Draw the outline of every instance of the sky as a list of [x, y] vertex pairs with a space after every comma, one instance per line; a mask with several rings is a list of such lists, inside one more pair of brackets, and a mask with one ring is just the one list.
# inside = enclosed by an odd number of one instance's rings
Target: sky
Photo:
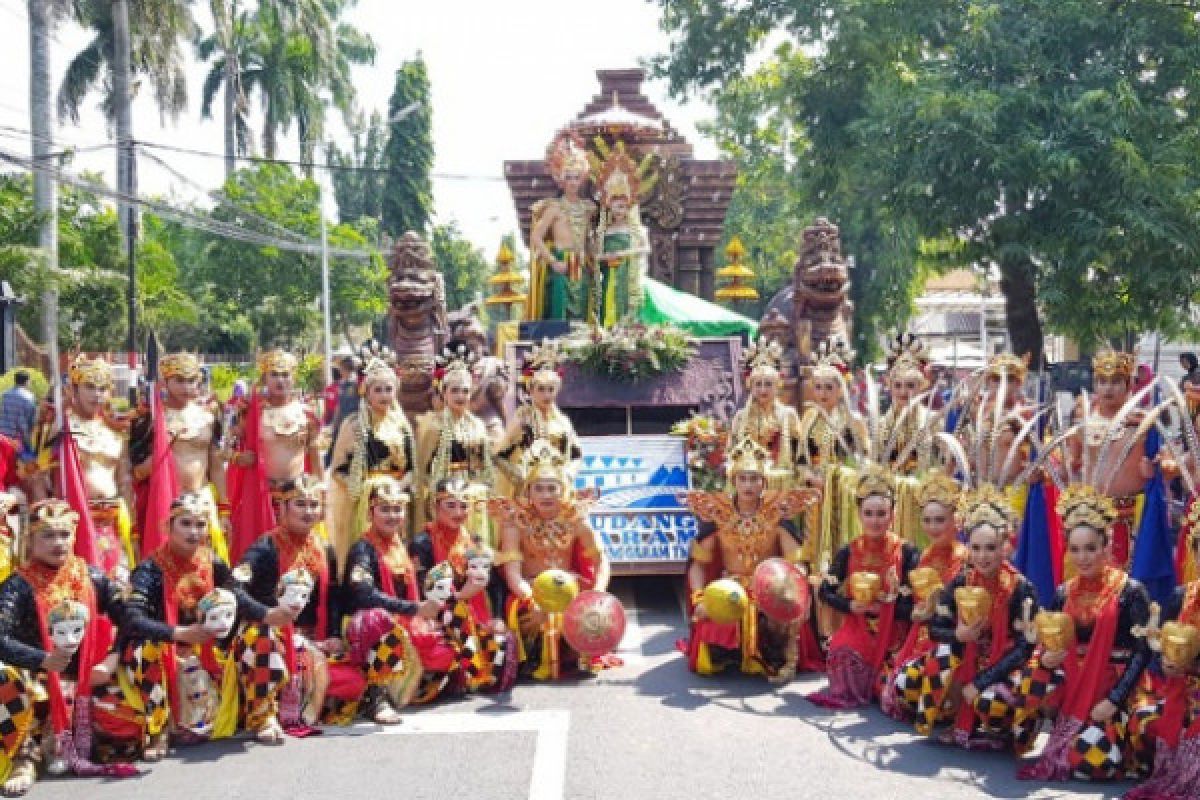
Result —
[[[597, 91], [596, 69], [636, 67], [641, 59], [665, 51], [670, 42], [658, 28], [658, 7], [645, 0], [614, 0], [586, 4], [577, 0], [441, 0], [418, 2], [400, 0], [360, 0], [348, 19], [374, 37], [378, 51], [374, 66], [357, 68], [354, 75], [361, 108], [386, 112], [396, 67], [420, 52], [427, 62], [432, 91], [435, 174], [468, 178], [434, 178], [436, 223], [456, 222], [467, 237], [491, 257], [503, 235], [516, 230], [516, 214], [501, 174], [504, 159], [539, 159], [555, 130], [574, 117]], [[28, 129], [28, 27], [24, 0], [0, 0], [0, 125]], [[206, 67], [193, 61], [189, 70], [189, 109], [175, 122], [161, 120], [149, 96], [135, 100], [135, 139], [218, 153], [223, 149], [220, 121], [200, 119], [200, 90]], [[695, 124], [712, 116], [711, 107], [693, 98], [684, 107], [669, 99], [663, 83], [646, 81], [644, 92], [695, 147], [697, 158], [715, 158], [715, 146], [696, 132]], [[186, 200], [199, 200], [203, 194], [147, 159], [139, 159], [140, 192]], [[109, 139], [96, 94], [89, 101], [80, 124], [60, 126], [57, 139], [64, 144], [97, 145]], [[223, 176], [221, 159], [155, 151], [175, 169], [206, 188], [216, 188]], [[70, 57], [88, 41], [84, 32], [66, 23], [54, 34], [52, 70], [56, 88]], [[111, 181], [115, 157], [111, 149], [78, 155], [72, 168], [102, 171]], [[0, 128], [0, 146], [28, 153], [28, 138]], [[295, 128], [283, 137], [281, 158], [298, 158]], [[209, 26], [207, 2], [193, 4], [201, 26]], [[346, 135], [337, 123], [330, 126], [335, 139]]]

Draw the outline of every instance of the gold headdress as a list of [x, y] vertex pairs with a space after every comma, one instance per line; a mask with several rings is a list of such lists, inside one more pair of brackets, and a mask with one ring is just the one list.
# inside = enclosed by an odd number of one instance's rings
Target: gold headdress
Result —
[[1004, 376], [1021, 384], [1026, 380], [1030, 359], [1030, 354], [1019, 356], [1008, 353], [1004, 353], [994, 356], [989, 362], [986, 370], [988, 377], [997, 377]]
[[52, 498], [35, 503], [30, 510], [29, 529], [31, 535], [45, 529], [61, 530], [75, 532], [79, 521], [79, 516], [65, 501]]
[[525, 486], [527, 487], [538, 481], [554, 481], [566, 488], [569, 482], [566, 471], [567, 461], [560, 451], [549, 442], [543, 439], [538, 439], [532, 443], [526, 456]]
[[194, 354], [186, 352], [181, 352], [164, 355], [159, 361], [158, 372], [164, 382], [172, 378], [194, 379], [201, 375], [201, 366], [199, 358]]
[[561, 350], [557, 340], [543, 339], [542, 344], [533, 346], [523, 361], [522, 372], [522, 378], [531, 388], [534, 383], [544, 382], [552, 382], [559, 385], [562, 379], [559, 370], [559, 365], [566, 360], [566, 356]]
[[470, 490], [470, 485], [460, 477], [455, 476], [446, 478], [438, 482], [435, 489], [434, 500], [435, 504], [446, 498], [452, 498], [468, 503], [471, 501]]
[[452, 386], [460, 386], [465, 385], [469, 388], [472, 383], [472, 368], [478, 357], [462, 344], [453, 349], [448, 348], [444, 350], [442, 355], [438, 357], [434, 377], [435, 384], [440, 390]]
[[1136, 356], [1133, 354], [1115, 351], [1107, 347], [1094, 354], [1092, 361], [1092, 370], [1093, 376], [1116, 377], [1129, 381], [1134, 375], [1136, 371]]
[[894, 502], [895, 498], [895, 486], [893, 477], [889, 471], [878, 465], [872, 464], [861, 470], [856, 486], [856, 498], [860, 504], [872, 496], [883, 496]]
[[755, 473], [767, 477], [771, 464], [771, 457], [769, 452], [753, 438], [747, 437], [738, 442], [728, 453], [726, 467], [727, 475], [731, 488], [736, 475], [743, 473]]
[[452, 566], [447, 562], [443, 561], [435, 565], [428, 570], [425, 577], [424, 588], [426, 592], [430, 592], [436, 584], [441, 581], [454, 579], [454, 571]]
[[260, 354], [257, 360], [257, 365], [260, 381], [264, 381], [268, 374], [274, 372], [293, 374], [298, 366], [298, 361], [295, 356], [281, 349], [277, 348]]
[[776, 341], [772, 340], [768, 341], [760, 338], [757, 342], [750, 345], [743, 353], [742, 359], [743, 373], [746, 379], [760, 376], [779, 377], [779, 369], [783, 356], [782, 346]]
[[835, 377], [843, 381], [847, 379], [854, 356], [853, 352], [845, 341], [837, 338], [831, 338], [820, 343], [815, 350], [816, 363], [812, 371], [812, 377]]
[[1112, 500], [1089, 485], [1075, 484], [1068, 487], [1059, 498], [1056, 509], [1062, 521], [1064, 531], [1068, 533], [1076, 527], [1086, 526], [1102, 533], [1106, 532], [1117, 518], [1117, 513]]
[[389, 475], [378, 475], [368, 479], [364, 486], [364, 493], [368, 499], [369, 507], [386, 504], [407, 506], [411, 499], [410, 493], [406, 492], [402, 483]]
[[658, 177], [651, 172], [653, 155], [649, 154], [639, 163], [635, 162], [627, 152], [624, 141], [618, 140], [611, 149], [604, 140], [597, 137], [595, 144], [597, 155], [589, 155], [595, 184], [598, 189], [601, 205], [607, 208], [616, 197], [625, 197], [633, 205], [637, 205], [653, 186]]
[[916, 373], [923, 383], [927, 383], [926, 371], [928, 363], [928, 355], [926, 347], [923, 341], [913, 333], [899, 333], [889, 344], [888, 351], [888, 373], [894, 379], [903, 374]]
[[236, 606], [236, 596], [229, 590], [218, 587], [213, 589], [203, 596], [198, 602], [196, 608], [197, 615], [201, 618], [205, 617], [209, 611], [218, 606], [227, 606], [232, 605]]
[[1200, 501], [1192, 503], [1184, 517], [1182, 524], [1187, 532], [1186, 536], [1190, 545], [1194, 547], [1200, 540]]
[[80, 353], [74, 360], [69, 369], [69, 381], [74, 386], [88, 384], [100, 388], [111, 388], [113, 381], [112, 371], [108, 363], [101, 358], [90, 359], [84, 354]]
[[396, 355], [390, 348], [372, 340], [365, 343], [360, 347], [359, 360], [362, 365], [359, 371], [362, 378], [360, 386], [360, 394], [365, 394], [370, 384], [379, 379], [388, 379], [397, 380], [395, 368], [396, 362]]
[[214, 509], [210, 493], [205, 492], [184, 492], [171, 502], [169, 514], [171, 521], [180, 516], [188, 515], [200, 517], [206, 519], [211, 519]]
[[60, 623], [72, 620], [82, 620], [87, 621], [89, 617], [89, 611], [88, 606], [74, 599], [64, 598], [47, 611], [47, 626], [51, 628]]
[[964, 494], [958, 507], [959, 514], [963, 522], [963, 530], [968, 533], [983, 525], [988, 525], [1003, 535], [1016, 529], [1018, 523], [1015, 512], [1005, 493], [991, 484], [985, 484]]
[[315, 498], [323, 501], [326, 487], [324, 483], [314, 476], [303, 474], [292, 480], [284, 482], [274, 494], [281, 502], [285, 503], [298, 497]]
[[962, 489], [957, 481], [945, 473], [938, 471], [933, 471], [921, 482], [917, 495], [918, 506], [922, 508], [931, 503], [937, 503], [952, 511], [956, 509], [962, 496]]
[[547, 148], [546, 162], [553, 180], [561, 186], [568, 175], [587, 176], [589, 169], [589, 160], [583, 140], [576, 132], [564, 130], [558, 133]]

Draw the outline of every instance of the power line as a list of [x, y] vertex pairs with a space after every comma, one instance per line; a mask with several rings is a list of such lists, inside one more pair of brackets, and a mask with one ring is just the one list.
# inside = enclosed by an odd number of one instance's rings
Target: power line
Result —
[[[316, 255], [321, 252], [320, 246], [309, 243], [299, 242], [274, 237], [177, 208], [160, 201], [119, 192], [85, 180], [55, 167], [43, 164], [35, 164], [32, 160], [0, 148], [0, 159], [12, 163], [29, 171], [42, 171], [51, 174], [57, 181], [80, 189], [123, 202], [134, 204], [147, 209], [164, 218], [219, 236], [263, 247], [271, 247], [287, 251]], [[361, 259], [369, 259], [373, 253], [369, 251], [330, 247], [327, 252], [332, 256]]]
[[[397, 168], [387, 168], [365, 167], [324, 164], [295, 160], [243, 155], [234, 155], [235, 160], [253, 163], [274, 164], [297, 166], [308, 169], [320, 169], [332, 171], [380, 174], [390, 174], [397, 171]], [[179, 153], [218, 159], [226, 159], [224, 154], [141, 140], [135, 140], [134, 144], [149, 148], [171, 151]], [[504, 177], [492, 175], [474, 175], [459, 173], [430, 173], [431, 178], [444, 180], [489, 181], [504, 182]]]

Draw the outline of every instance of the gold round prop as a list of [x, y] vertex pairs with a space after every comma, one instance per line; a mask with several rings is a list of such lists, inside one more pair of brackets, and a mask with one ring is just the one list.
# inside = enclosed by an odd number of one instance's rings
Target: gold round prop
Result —
[[703, 592], [701, 602], [709, 619], [717, 623], [725, 624], [737, 622], [741, 619], [749, 601], [746, 590], [737, 581], [730, 579], [721, 579], [710, 582]]
[[568, 572], [558, 569], [548, 569], [539, 574], [532, 583], [533, 598], [541, 610], [550, 613], [562, 613], [580, 592], [580, 587], [576, 578]]

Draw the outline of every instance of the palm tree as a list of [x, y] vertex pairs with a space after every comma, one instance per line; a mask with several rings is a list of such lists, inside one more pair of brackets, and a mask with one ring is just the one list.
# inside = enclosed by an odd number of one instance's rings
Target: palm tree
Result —
[[223, 112], [225, 175], [227, 180], [236, 169], [236, 157], [250, 152], [253, 147], [245, 89], [247, 70], [253, 70], [254, 56], [250, 48], [255, 21], [248, 12], [240, 8], [238, 0], [209, 0], [215, 24], [213, 33], [198, 40], [196, 47], [198, 56], [203, 61], [213, 60], [202, 87], [202, 117], [211, 119], [213, 101], [218, 91], [223, 90]]

